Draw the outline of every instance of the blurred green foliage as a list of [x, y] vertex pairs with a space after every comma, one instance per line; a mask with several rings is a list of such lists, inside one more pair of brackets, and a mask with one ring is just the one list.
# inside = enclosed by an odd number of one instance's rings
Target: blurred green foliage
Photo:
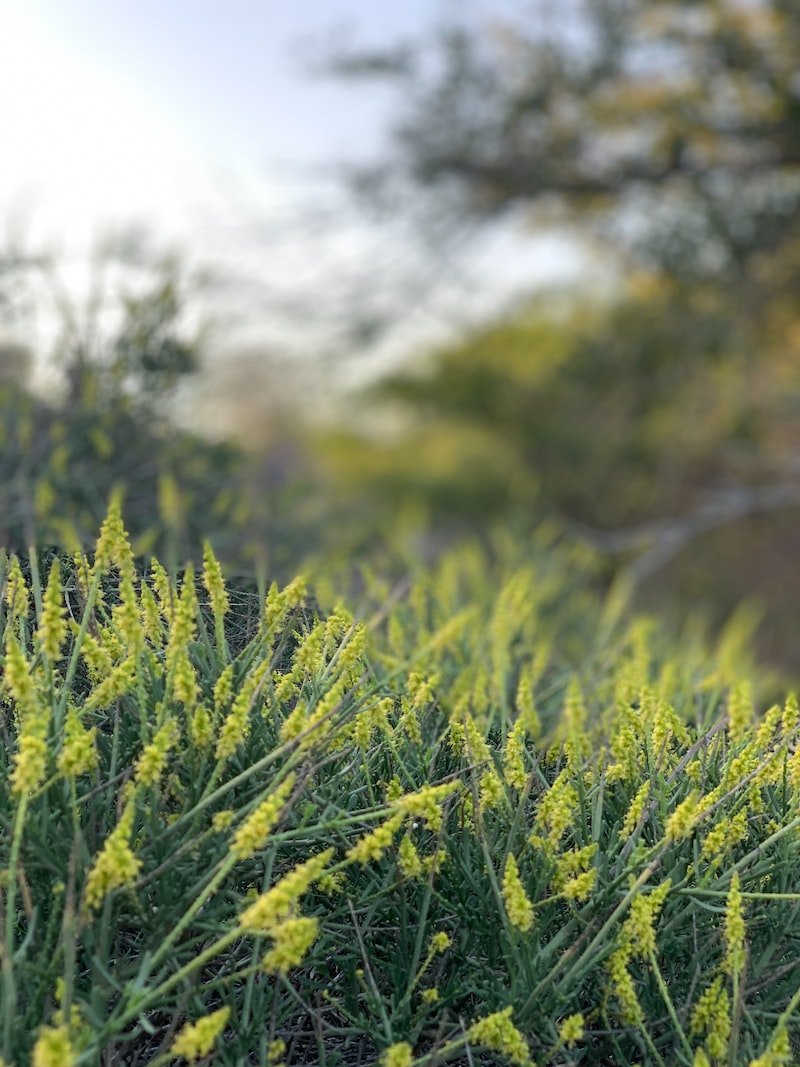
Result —
[[[747, 316], [730, 296], [715, 286], [683, 286], [653, 275], [635, 278], [620, 298], [610, 304], [579, 300], [553, 310], [540, 303], [518, 317], [502, 320], [381, 383], [369, 398], [393, 417], [394, 434], [348, 432], [330, 442], [331, 463], [345, 486], [361, 488], [379, 510], [396, 510], [401, 502], [426, 515], [436, 528], [487, 527], [499, 520], [523, 532], [542, 519], [556, 520], [568, 534], [608, 551], [608, 578], [636, 562], [637, 556], [700, 518], [652, 570], [642, 595], [651, 603], [703, 610], [718, 622], [744, 597], [760, 596], [782, 620], [798, 590], [791, 576], [799, 501], [791, 486], [800, 450], [800, 367], [797, 328], [789, 305], [776, 301], [756, 316]], [[794, 659], [790, 638], [772, 633], [767, 642], [777, 658]], [[718, 499], [725, 501], [718, 520], [712, 513]]]
[[[211, 440], [191, 418], [181, 420], [192, 429], [179, 429], [174, 417], [187, 401], [181, 392], [201, 365], [202, 333], [186, 327], [187, 311], [194, 311], [195, 294], [178, 260], [166, 258], [145, 261], [135, 284], [122, 284], [109, 293], [107, 260], [96, 268], [97, 278], [86, 306], [58, 292], [57, 310], [58, 334], [47, 364], [58, 373], [58, 384], [46, 391], [31, 389], [27, 379], [28, 362], [20, 345], [9, 345], [0, 352], [6, 372], [0, 378], [0, 543], [14, 551], [25, 551], [29, 545], [50, 545], [74, 551], [89, 544], [113, 494], [121, 494], [138, 555], [157, 551], [174, 565], [199, 552], [203, 539], [212, 531], [223, 555], [252, 568], [253, 563], [292, 566], [306, 546], [301, 508], [282, 505], [302, 484], [301, 462], [293, 456], [292, 485], [287, 485], [287, 464], [247, 455], [233, 442]], [[41, 285], [34, 296], [43, 304]]]

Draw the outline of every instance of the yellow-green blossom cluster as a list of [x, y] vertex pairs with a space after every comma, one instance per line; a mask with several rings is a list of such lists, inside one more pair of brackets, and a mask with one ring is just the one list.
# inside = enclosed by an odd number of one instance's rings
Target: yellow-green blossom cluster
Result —
[[69, 708], [65, 724], [64, 741], [57, 760], [58, 770], [67, 777], [76, 777], [90, 772], [97, 766], [98, 758], [96, 746], [97, 727], [86, 729], [83, 725], [80, 713], [77, 708]]
[[531, 1063], [529, 1048], [525, 1038], [512, 1021], [512, 1008], [508, 1007], [473, 1023], [467, 1031], [469, 1041], [484, 1048], [501, 1054], [520, 1067], [526, 1067]]
[[509, 732], [503, 754], [503, 776], [506, 783], [510, 786], [517, 789], [523, 789], [527, 780], [524, 758], [525, 754], [525, 727], [523, 719], [518, 719]]
[[31, 1067], [72, 1067], [78, 1060], [71, 1040], [68, 1025], [62, 1025], [46, 1027], [41, 1030], [33, 1049]]
[[538, 834], [543, 834], [546, 845], [555, 849], [573, 822], [579, 805], [579, 797], [575, 786], [570, 779], [570, 769], [565, 767], [539, 801], [535, 817], [535, 826], [537, 832], [534, 836], [534, 844], [539, 842]]
[[[270, 667], [269, 660], [265, 660], [250, 671], [242, 683], [233, 701], [230, 712], [222, 722], [216, 746], [216, 759], [221, 760], [228, 759], [245, 740], [250, 732], [250, 713], [263, 686]], [[216, 703], [219, 694], [214, 694]], [[230, 680], [226, 679], [226, 688]]]
[[214, 616], [221, 619], [228, 613], [230, 605], [229, 598], [225, 585], [222, 569], [209, 542], [205, 540], [203, 552], [203, 584], [208, 594]]
[[53, 663], [59, 659], [62, 646], [67, 636], [66, 613], [63, 598], [60, 563], [56, 557], [51, 566], [42, 602], [42, 611], [40, 623], [37, 633], [37, 640], [45, 656]]
[[87, 908], [91, 909], [99, 907], [109, 892], [133, 881], [137, 876], [141, 868], [141, 862], [134, 854], [130, 846], [130, 839], [133, 827], [134, 809], [130, 803], [126, 808], [117, 825], [107, 838], [96, 858], [87, 878], [85, 890], [85, 899]]
[[413, 1049], [407, 1042], [399, 1042], [392, 1045], [383, 1052], [380, 1058], [380, 1067], [410, 1067], [413, 1061]]
[[262, 967], [269, 973], [285, 974], [300, 963], [318, 936], [319, 922], [317, 918], [302, 916], [286, 919], [271, 931], [273, 945], [263, 958]]
[[365, 865], [380, 859], [391, 845], [397, 832], [401, 826], [405, 817], [403, 812], [398, 812], [381, 823], [373, 830], [360, 838], [348, 851], [346, 855], [347, 860]]
[[276, 926], [292, 916], [299, 903], [300, 899], [323, 872], [334, 852], [331, 848], [296, 866], [279, 881], [242, 912], [239, 917], [239, 925], [245, 931], [258, 935], [272, 932]]
[[175, 1038], [170, 1049], [173, 1056], [183, 1058], [189, 1062], [194, 1063], [210, 1054], [217, 1040], [227, 1026], [230, 1016], [230, 1007], [226, 1006], [192, 1023], [186, 1023]]
[[729, 1039], [731, 1030], [731, 1008], [729, 995], [724, 986], [722, 976], [718, 975], [707, 989], [702, 994], [693, 1008], [690, 1018], [690, 1033], [694, 1036], [703, 1035], [706, 1053], [714, 1061], [724, 1061], [727, 1056]]
[[392, 807], [405, 815], [422, 819], [430, 830], [437, 832], [441, 828], [444, 814], [444, 804], [447, 798], [460, 789], [461, 785], [457, 779], [443, 784], [425, 786], [419, 791], [403, 795], [392, 801]]
[[513, 854], [509, 853], [505, 867], [502, 884], [502, 895], [509, 921], [513, 926], [523, 932], [529, 931], [533, 923], [533, 907], [527, 895], [520, 878], [518, 864]]
[[278, 821], [284, 806], [294, 786], [295, 776], [290, 773], [248, 817], [235, 833], [231, 846], [231, 852], [239, 860], [247, 859], [263, 846], [269, 834]]
[[134, 780], [139, 784], [146, 787], [150, 787], [157, 784], [165, 768], [170, 752], [180, 737], [180, 729], [175, 719], [167, 719], [154, 735], [153, 739], [143, 750], [134, 767]]
[[738, 872], [734, 872], [731, 882], [726, 904], [725, 917], [725, 971], [733, 977], [738, 977], [744, 967], [746, 931], [739, 876]]

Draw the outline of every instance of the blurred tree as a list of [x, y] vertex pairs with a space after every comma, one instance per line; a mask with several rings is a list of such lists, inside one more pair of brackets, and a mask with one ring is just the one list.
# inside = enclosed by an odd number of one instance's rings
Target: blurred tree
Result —
[[328, 444], [328, 453], [342, 483], [371, 502], [377, 516], [395, 513], [401, 505], [424, 511], [438, 531], [467, 526], [491, 527], [496, 521], [522, 532], [538, 521], [557, 519], [560, 530], [601, 550], [608, 557], [607, 578], [624, 571], [650, 606], [692, 608], [720, 622], [745, 597], [760, 597], [771, 615], [763, 633], [769, 655], [796, 668], [800, 664], [787, 621], [800, 594], [795, 565], [800, 509], [800, 333], [783, 300], [773, 300], [758, 329], [738, 312], [735, 297], [722, 286], [685, 286], [658, 275], [631, 279], [624, 296], [611, 304], [587, 298], [556, 310], [543, 298], [525, 312], [496, 322], [379, 383], [370, 400], [391, 416], [392, 433], [356, 434], [341, 434]]
[[[331, 64], [336, 76], [395, 84], [399, 101], [385, 156], [353, 173], [378, 211], [394, 212], [409, 188], [454, 228], [490, 224], [510, 213], [533, 229], [549, 226], [568, 230], [621, 270], [623, 282], [615, 300], [603, 307], [577, 292], [571, 317], [517, 313], [433, 355], [426, 366], [397, 374], [380, 389], [384, 399], [404, 407], [407, 433], [366, 453], [338, 442], [345, 478], [424, 502], [441, 520], [480, 511], [480, 502], [492, 501], [495, 514], [555, 515], [571, 529], [630, 562], [638, 578], [651, 577], [696, 538], [769, 511], [791, 513], [800, 499], [800, 323], [796, 295], [800, 272], [800, 6], [792, 0], [510, 0], [481, 22], [470, 11], [426, 37], [381, 50], [341, 49]], [[449, 496], [430, 491], [434, 452], [470, 476]], [[500, 471], [468, 460], [477, 432]], [[783, 550], [771, 559], [775, 569], [789, 565]]]
[[[387, 192], [401, 180], [436, 194], [456, 218], [492, 219], [513, 206], [537, 211], [539, 218], [596, 227], [619, 250], [632, 252], [682, 278], [711, 278], [739, 286], [750, 302], [794, 281], [800, 268], [800, 87], [796, 57], [800, 54], [800, 5], [789, 0], [515, 0], [488, 22], [462, 21], [440, 30], [433, 40], [407, 43], [381, 53], [353, 50], [335, 57], [333, 68], [342, 77], [394, 80], [402, 92], [390, 159], [359, 172], [361, 188]], [[775, 270], [775, 251], [781, 251], [780, 269]]]
[[[125, 516], [139, 552], [158, 551], [174, 563], [199, 550], [203, 537], [215, 535], [219, 549], [233, 555], [258, 551], [258, 528], [254, 508], [264, 505], [245, 489], [250, 471], [236, 446], [204, 440], [190, 418], [182, 421], [191, 428], [178, 430], [173, 419], [178, 387], [198, 369], [203, 335], [191, 319], [198, 284], [175, 256], [155, 254], [137, 237], [126, 236], [98, 247], [84, 301], [60, 282], [56, 264], [40, 259], [35, 284], [26, 288], [30, 304], [57, 330], [52, 350], [39, 355], [45, 365], [60, 372], [61, 383], [45, 393], [31, 391], [23, 375], [30, 363], [27, 350], [11, 342], [0, 351], [0, 544], [19, 551], [31, 544], [52, 544], [72, 549], [92, 543], [113, 491], [123, 492]], [[2, 277], [8, 293], [19, 290], [19, 273], [32, 259], [14, 255], [1, 260], [7, 267]]]

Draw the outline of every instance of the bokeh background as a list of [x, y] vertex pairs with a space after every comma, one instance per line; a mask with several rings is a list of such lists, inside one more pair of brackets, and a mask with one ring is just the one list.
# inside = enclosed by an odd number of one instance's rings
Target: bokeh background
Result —
[[411, 0], [398, 6], [361, 0], [129, 2], [122, 0], [1, 0], [0, 5], [0, 543], [11, 549], [91, 544], [111, 494], [119, 490], [139, 553], [158, 552], [175, 568], [208, 536], [234, 573], [284, 576], [316, 558], [369, 561], [396, 544], [426, 560], [456, 539], [494, 535], [584, 545], [599, 586], [623, 587], [638, 605], [678, 624], [751, 626], [759, 654], [795, 678], [800, 674], [797, 624], [800, 587], [800, 7], [792, 0]]

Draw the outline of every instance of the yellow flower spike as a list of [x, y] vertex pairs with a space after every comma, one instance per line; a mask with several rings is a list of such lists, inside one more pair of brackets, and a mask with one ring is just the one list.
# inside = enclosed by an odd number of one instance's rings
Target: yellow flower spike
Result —
[[230, 605], [228, 594], [225, 585], [222, 569], [209, 542], [205, 540], [203, 548], [203, 584], [208, 594], [214, 616], [218, 619], [222, 619], [228, 612]]
[[170, 635], [166, 655], [167, 668], [174, 670], [176, 660], [180, 655], [185, 654], [189, 644], [193, 639], [196, 633], [196, 621], [197, 601], [194, 584], [194, 573], [190, 564], [184, 573], [180, 596], [173, 607], [170, 630]]
[[269, 834], [280, 819], [284, 806], [292, 791], [295, 781], [295, 774], [290, 774], [250, 815], [237, 830], [231, 844], [231, 853], [239, 860], [250, 858], [255, 852], [262, 848]]
[[422, 743], [422, 735], [419, 714], [415, 706], [404, 698], [400, 705], [402, 710], [398, 725], [398, 731], [402, 730], [410, 742], [415, 746], [420, 746]]
[[295, 682], [299, 681], [306, 675], [313, 677], [322, 668], [324, 660], [325, 625], [321, 620], [307, 633], [295, 651], [292, 660], [292, 669], [288, 677]]
[[746, 930], [740, 884], [739, 872], [734, 872], [732, 877], [726, 905], [725, 918], [725, 942], [726, 946], [725, 969], [728, 974], [735, 978], [740, 975], [744, 965], [745, 955], [745, 942]]
[[194, 707], [189, 727], [189, 734], [192, 745], [197, 749], [203, 750], [210, 748], [214, 738], [213, 722], [208, 708], [201, 704]]
[[444, 803], [447, 798], [460, 789], [460, 783], [456, 780], [438, 785], [429, 785], [416, 792], [403, 795], [393, 799], [387, 798], [394, 809], [410, 817], [422, 819], [428, 828], [434, 832], [438, 832], [442, 825], [444, 812]]
[[624, 819], [622, 827], [620, 831], [620, 836], [623, 840], [627, 840], [631, 836], [638, 824], [641, 818], [650, 797], [651, 787], [650, 781], [646, 780], [639, 789], [632, 800]]
[[270, 932], [275, 942], [272, 947], [263, 958], [262, 967], [268, 973], [285, 975], [290, 969], [299, 965], [318, 935], [319, 923], [316, 918], [308, 917], [289, 918]]
[[72, 707], [68, 711], [66, 720], [63, 746], [57, 760], [58, 769], [66, 778], [74, 778], [90, 772], [96, 768], [98, 761], [96, 745], [97, 728], [84, 729], [80, 714], [76, 708]]
[[559, 1038], [564, 1045], [568, 1048], [572, 1048], [582, 1040], [584, 1035], [585, 1023], [584, 1016], [580, 1013], [575, 1013], [566, 1018], [559, 1026], [558, 1031]]
[[365, 651], [367, 632], [364, 623], [358, 623], [347, 641], [340, 649], [337, 659], [337, 669], [343, 674], [355, 671]]
[[787, 698], [784, 706], [782, 724], [782, 730], [785, 738], [791, 737], [797, 729], [800, 724], [800, 707], [796, 696], [793, 692]]
[[219, 675], [215, 684], [213, 693], [215, 710], [219, 712], [230, 703], [232, 697], [233, 675], [233, 664], [229, 664]]
[[432, 703], [434, 699], [433, 688], [438, 683], [438, 679], [435, 677], [428, 679], [417, 673], [411, 673], [408, 678], [406, 687], [408, 695], [412, 705], [415, 709], [420, 710], [428, 704]]
[[569, 768], [565, 768], [556, 778], [550, 788], [540, 799], [535, 816], [535, 826], [545, 832], [547, 844], [552, 848], [556, 848], [575, 818], [579, 805], [578, 793], [569, 776]]
[[355, 862], [365, 865], [371, 862], [379, 860], [390, 846], [405, 817], [403, 812], [397, 812], [359, 840], [346, 852], [346, 859], [351, 862]]
[[317, 881], [318, 888], [323, 892], [329, 895], [334, 895], [342, 891], [344, 887], [346, 879], [344, 871], [338, 871], [333, 873], [323, 873]]
[[523, 789], [527, 781], [527, 773], [525, 769], [524, 760], [525, 746], [524, 748], [525, 728], [522, 720], [518, 719], [509, 733], [507, 739], [503, 755], [503, 776], [506, 783], [512, 787], [519, 790]]
[[658, 701], [653, 717], [651, 732], [651, 743], [654, 756], [658, 759], [663, 758], [673, 741], [684, 747], [689, 745], [689, 735], [685, 724], [681, 722], [673, 707], [664, 701]]
[[190, 660], [186, 649], [182, 649], [177, 652], [172, 662], [173, 672], [173, 696], [175, 700], [183, 704], [187, 709], [194, 708], [199, 696], [199, 687], [196, 671]]
[[728, 714], [728, 730], [732, 740], [736, 742], [743, 740], [752, 723], [753, 714], [752, 688], [749, 682], [743, 681], [732, 687], [729, 695], [727, 708]]
[[573, 676], [569, 684], [562, 713], [562, 722], [561, 726], [564, 738], [564, 748], [569, 765], [574, 765], [589, 754], [589, 740], [586, 728], [587, 712], [582, 690], [578, 678]]
[[101, 527], [100, 533], [95, 550], [95, 568], [102, 572], [108, 571], [111, 566], [116, 566], [123, 574], [133, 566], [133, 555], [122, 519], [119, 496], [115, 496], [111, 503], [106, 517]]
[[680, 803], [667, 820], [665, 827], [665, 838], [667, 842], [676, 842], [690, 837], [702, 814], [699, 794], [693, 790], [686, 799]]
[[37, 640], [44, 654], [51, 663], [57, 662], [60, 657], [62, 647], [67, 635], [67, 627], [65, 619], [66, 611], [64, 606], [60, 564], [56, 557], [51, 565], [47, 583], [43, 598], [41, 619], [37, 634]]
[[486, 811], [495, 809], [502, 806], [506, 799], [505, 788], [493, 765], [482, 773], [479, 785], [479, 800], [482, 809]]
[[693, 1062], [693, 1067], [711, 1067], [711, 1063], [705, 1051], [702, 1047], [698, 1047], [695, 1051]]
[[360, 713], [355, 717], [352, 727], [352, 738], [357, 747], [366, 752], [369, 750], [374, 728], [371, 712], [368, 710]]
[[70, 1039], [69, 1030], [67, 1024], [53, 1027], [46, 1027], [41, 1030], [32, 1052], [31, 1067], [73, 1067], [77, 1058]]
[[750, 1061], [749, 1067], [789, 1067], [793, 1060], [791, 1044], [788, 1031], [785, 1026], [780, 1026], [770, 1041], [767, 1049], [756, 1059]]
[[216, 832], [222, 832], [231, 826], [235, 818], [236, 814], [232, 809], [226, 809], [214, 814], [212, 818], [212, 829]]
[[136, 762], [134, 770], [134, 780], [139, 784], [146, 787], [151, 787], [157, 784], [165, 768], [170, 752], [180, 737], [180, 729], [175, 719], [168, 719], [158, 730], [151, 741], [143, 750]]
[[341, 640], [347, 633], [353, 624], [353, 615], [341, 604], [337, 604], [332, 612], [328, 617], [325, 623], [325, 639], [327, 648], [331, 650], [337, 641]]
[[272, 583], [265, 602], [263, 628], [266, 635], [271, 635], [285, 619], [289, 612], [301, 605], [307, 597], [306, 579], [302, 576], [297, 576], [281, 592], [275, 583]]
[[86, 665], [88, 675], [93, 684], [96, 685], [113, 671], [114, 665], [111, 655], [103, 643], [96, 640], [90, 633], [85, 633], [80, 647], [81, 657]]
[[28, 616], [30, 603], [28, 588], [17, 556], [12, 556], [6, 578], [5, 600], [9, 610], [9, 616], [12, 621]]
[[37, 789], [45, 777], [49, 753], [47, 741], [51, 717], [50, 706], [39, 698], [36, 682], [22, 649], [8, 629], [6, 644], [5, 671], [5, 684], [15, 703], [19, 730], [11, 782], [12, 792], [18, 796], [29, 794]]
[[518, 721], [522, 723], [522, 728], [534, 738], [538, 738], [541, 733], [541, 722], [534, 703], [533, 693], [535, 682], [535, 669], [526, 666], [521, 673], [516, 693], [515, 703], [518, 715]]
[[287, 1049], [286, 1042], [282, 1039], [275, 1039], [269, 1043], [267, 1050], [267, 1061], [271, 1065], [282, 1059], [285, 1054]]
[[269, 661], [267, 660], [254, 668], [244, 680], [234, 700], [230, 711], [221, 726], [216, 747], [216, 759], [221, 760], [229, 758], [246, 739], [250, 730], [250, 714], [260, 688], [269, 669]]
[[557, 859], [556, 866], [555, 883], [560, 888], [572, 877], [589, 869], [598, 847], [595, 842], [581, 849], [571, 849], [561, 854]]
[[9, 628], [6, 632], [6, 646], [3, 681], [15, 704], [17, 717], [20, 722], [24, 723], [26, 719], [36, 717], [40, 709], [40, 703], [30, 666], [21, 646]]
[[655, 925], [664, 902], [671, 888], [671, 880], [667, 879], [654, 890], [648, 894], [641, 893], [632, 900], [628, 916], [623, 924], [620, 937], [621, 943], [628, 946], [629, 958], [641, 957], [645, 958], [656, 949]]
[[152, 585], [157, 597], [160, 612], [167, 623], [171, 623], [173, 614], [174, 596], [173, 589], [168, 574], [158, 560], [152, 559], [150, 569]]
[[412, 1046], [405, 1042], [399, 1042], [392, 1045], [382, 1053], [379, 1062], [381, 1067], [411, 1067], [414, 1057]]
[[452, 944], [452, 940], [449, 934], [444, 931], [438, 931], [431, 937], [430, 948], [432, 953], [437, 954], [441, 954], [448, 950]]
[[490, 1051], [499, 1053], [519, 1067], [528, 1067], [531, 1062], [529, 1049], [525, 1038], [512, 1022], [513, 1007], [508, 1007], [473, 1023], [466, 1032], [469, 1041]]
[[566, 882], [561, 891], [564, 898], [569, 900], [573, 900], [579, 903], [583, 903], [589, 899], [596, 883], [597, 879], [597, 873], [596, 869], [591, 869], [580, 874]]
[[217, 1040], [226, 1027], [230, 1017], [230, 1007], [226, 1006], [193, 1023], [186, 1023], [174, 1040], [170, 1049], [171, 1054], [176, 1057], [181, 1057], [189, 1062], [194, 1063], [210, 1054]]
[[470, 712], [465, 712], [463, 719], [463, 729], [464, 747], [467, 758], [474, 763], [483, 763], [491, 760], [491, 751], [482, 733], [478, 728]]
[[119, 586], [121, 602], [113, 609], [113, 619], [114, 625], [120, 636], [123, 645], [130, 654], [136, 654], [144, 649], [145, 633], [141, 618], [141, 611], [134, 585], [132, 567], [130, 572], [125, 572], [122, 577]]
[[719, 974], [700, 997], [690, 1014], [690, 1035], [705, 1034], [705, 1044], [708, 1055], [714, 1061], [726, 1060], [731, 1029], [731, 1011], [729, 994], [723, 985], [723, 977]]
[[623, 945], [612, 953], [607, 963], [607, 967], [611, 980], [612, 990], [619, 1006], [619, 1012], [621, 1020], [630, 1025], [641, 1025], [643, 1021], [643, 1015], [628, 966], [631, 957], [629, 948]]
[[143, 582], [141, 587], [140, 602], [140, 623], [144, 634], [154, 647], [159, 647], [162, 643], [162, 628], [161, 619], [157, 602], [149, 586]]
[[719, 866], [725, 856], [737, 845], [746, 839], [748, 832], [748, 809], [744, 808], [733, 817], [724, 817], [715, 824], [704, 839], [701, 848], [701, 853], [712, 868]]
[[296, 866], [291, 870], [276, 884], [260, 896], [239, 915], [239, 925], [244, 931], [257, 935], [269, 933], [277, 926], [292, 916], [301, 898], [315, 881], [321, 876], [333, 854], [334, 849], [329, 849]]
[[85, 710], [94, 710], [110, 706], [115, 701], [128, 692], [134, 687], [136, 679], [136, 657], [128, 657], [107, 676], [90, 694], [85, 703]]
[[46, 733], [46, 721], [41, 728], [34, 731], [29, 725], [25, 727], [19, 737], [12, 776], [12, 792], [18, 796], [34, 792], [45, 779], [49, 750], [42, 733]]
[[125, 810], [116, 827], [107, 838], [101, 850], [97, 855], [87, 878], [85, 893], [87, 909], [97, 909], [111, 891], [133, 881], [141, 869], [142, 863], [133, 853], [130, 846], [130, 839], [133, 827], [134, 808], [130, 803]]
[[398, 867], [403, 877], [410, 880], [419, 878], [423, 872], [423, 866], [418, 852], [410, 836], [406, 834], [401, 841], [398, 850]]
[[529, 931], [533, 924], [533, 907], [526, 893], [519, 876], [519, 870], [515, 857], [510, 852], [506, 862], [502, 885], [502, 895], [509, 921], [515, 927], [523, 932]]

